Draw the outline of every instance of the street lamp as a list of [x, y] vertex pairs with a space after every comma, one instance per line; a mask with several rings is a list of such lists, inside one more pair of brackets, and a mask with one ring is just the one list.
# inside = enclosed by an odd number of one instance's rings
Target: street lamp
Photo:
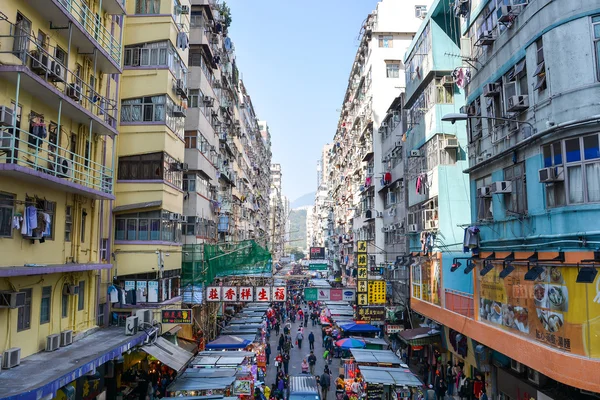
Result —
[[533, 133], [536, 133], [536, 129], [531, 123], [522, 121], [515, 119], [495, 117], [483, 116], [472, 116], [465, 113], [450, 113], [445, 115], [441, 119], [442, 121], [449, 122], [453, 124], [457, 121], [465, 121], [476, 118], [480, 118], [492, 120], [502, 121], [509, 122], [513, 122], [525, 124], [531, 127]]

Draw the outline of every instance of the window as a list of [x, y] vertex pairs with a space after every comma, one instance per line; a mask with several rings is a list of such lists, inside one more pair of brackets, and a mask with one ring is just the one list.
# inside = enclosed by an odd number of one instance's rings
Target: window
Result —
[[52, 288], [51, 286], [47, 286], [42, 288], [42, 293], [40, 313], [40, 324], [44, 324], [49, 322], [50, 320], [51, 300]]
[[72, 224], [72, 206], [66, 206], [65, 213], [65, 240], [66, 242], [70, 242], [71, 240]]
[[197, 108], [201, 105], [202, 101], [202, 97], [199, 89], [190, 89], [189, 94], [189, 107], [192, 108]]
[[97, 325], [100, 326], [104, 326], [105, 323], [104, 318], [104, 312], [106, 307], [106, 303], [102, 303], [98, 305], [97, 316]]
[[152, 153], [140, 155], [119, 157], [118, 170], [118, 180], [163, 180], [173, 185], [179, 189], [182, 189], [182, 181], [183, 171], [178, 171], [174, 164], [178, 164], [177, 160], [165, 153]]
[[504, 75], [504, 85], [503, 83], [505, 110], [508, 113], [513, 112], [509, 107], [509, 103], [511, 96], [528, 95], [527, 78], [525, 59], [521, 59], [507, 74]]
[[0, 237], [12, 237], [12, 221], [14, 209], [14, 205], [15, 195], [4, 193], [0, 193]]
[[431, 35], [429, 34], [430, 28], [429, 23], [428, 23], [419, 37], [413, 50], [408, 59], [405, 70], [405, 74], [407, 82], [416, 79], [420, 80], [424, 77], [425, 69], [429, 69], [428, 64], [428, 57], [431, 47]]
[[63, 49], [58, 46], [56, 46], [54, 53], [55, 59], [56, 59], [62, 63], [60, 64], [66, 65], [67, 57], [66, 58], [66, 53]]
[[597, 79], [600, 80], [600, 15], [598, 16], [593, 16], [592, 19], [593, 36], [595, 53], [596, 55], [596, 69]]
[[80, 281], [79, 284], [78, 304], [78, 309], [79, 311], [84, 310], [85, 306], [85, 281]]
[[[62, 293], [61, 306], [61, 316], [62, 318], [66, 318], [68, 317], [69, 305], [69, 296], [70, 295]], [[64, 291], [64, 286], [63, 289]]]
[[387, 208], [396, 204], [396, 194], [394, 190], [392, 189], [388, 189], [384, 201], [384, 207]]
[[564, 166], [564, 182], [555, 182], [546, 186], [548, 207], [555, 207], [567, 204], [593, 203], [600, 202], [600, 137], [596, 134], [566, 139], [542, 147], [544, 167]]
[[392, 48], [393, 46], [393, 36], [391, 35], [379, 35], [378, 42], [379, 47], [382, 48]]
[[538, 90], [540, 91], [545, 90], [547, 86], [546, 77], [546, 72], [544, 56], [543, 47], [543, 40], [544, 39], [540, 38], [536, 41], [537, 53], [536, 59], [537, 65], [536, 69], [533, 75], [537, 77], [537, 81], [534, 87], [534, 90]]
[[387, 63], [386, 66], [386, 77], [389, 78], [399, 78], [400, 74], [400, 64], [398, 63]]
[[160, 67], [167, 68], [172, 72], [176, 79], [183, 79], [186, 84], [188, 69], [175, 48], [170, 41], [156, 41], [158, 42], [145, 43], [126, 46], [124, 52], [124, 66], [133, 67]]
[[18, 312], [17, 331], [21, 331], [25, 330], [30, 329], [31, 325], [31, 311], [32, 293], [32, 289], [19, 289], [26, 294], [25, 301], [25, 306], [18, 308]]
[[160, 0], [136, 0], [135, 9], [135, 14], [160, 14]]
[[107, 238], [103, 238], [101, 239], [100, 252], [100, 259], [103, 261], [108, 261], [109, 257], [108, 256], [108, 251], [109, 241]]
[[505, 169], [504, 170], [504, 181], [511, 181], [511, 186], [512, 192], [503, 195], [504, 197], [504, 203], [507, 214], [512, 214], [523, 215], [527, 213], [527, 200], [526, 181], [525, 168], [523, 163], [519, 163]]
[[427, 6], [425, 5], [418, 5], [416, 6], [415, 7], [415, 17], [418, 18], [423, 18], [426, 16], [427, 12]]
[[476, 184], [477, 212], [477, 220], [482, 221], [493, 220], [492, 198], [490, 194], [481, 194], [480, 189], [491, 185], [492, 181], [491, 174], [480, 179], [476, 180]]
[[181, 243], [181, 221], [172, 221], [170, 212], [163, 210], [152, 211], [137, 213], [117, 215], [115, 219], [115, 240], [130, 241], [138, 240], [139, 241], [165, 241]]
[[87, 212], [84, 208], [82, 211], [81, 218], [81, 228], [80, 239], [83, 244], [85, 241], [86, 224]]
[[165, 122], [168, 127], [179, 137], [183, 139], [183, 133], [185, 125], [185, 119], [180, 115], [175, 115], [175, 104], [168, 95], [159, 95], [157, 96], [149, 96], [140, 98], [128, 99], [122, 100], [121, 115], [121, 121], [127, 123], [161, 122]]

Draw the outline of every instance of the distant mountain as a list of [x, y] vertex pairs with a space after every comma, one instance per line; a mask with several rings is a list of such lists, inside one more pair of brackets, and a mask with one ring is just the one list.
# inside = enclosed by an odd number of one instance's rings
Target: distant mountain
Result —
[[295, 200], [291, 203], [291, 209], [296, 209], [300, 207], [307, 206], [313, 206], [316, 193], [316, 192], [312, 192], [304, 195]]

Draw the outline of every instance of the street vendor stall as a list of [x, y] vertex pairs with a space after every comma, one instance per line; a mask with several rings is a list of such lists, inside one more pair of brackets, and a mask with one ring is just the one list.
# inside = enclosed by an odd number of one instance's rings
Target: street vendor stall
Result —
[[[254, 358], [254, 353], [250, 352], [252, 355], [252, 357], [247, 357], [243, 356], [235, 357], [209, 356], [200, 356], [195, 358], [190, 362], [188, 370], [191, 368], [199, 369], [208, 368], [208, 369], [215, 368], [223, 369], [230, 368], [236, 368], [241, 365], [246, 364], [250, 362], [247, 358]], [[241, 352], [231, 352], [234, 354], [243, 353]], [[227, 354], [230, 352], [222, 352], [221, 353]]]
[[249, 316], [244, 318], [240, 318], [236, 317], [229, 321], [229, 325], [250, 324], [259, 324], [259, 325], [263, 322], [263, 318], [261, 317], [253, 317]]
[[389, 348], [389, 344], [384, 339], [380, 338], [359, 337], [351, 336], [351, 338], [360, 340], [364, 341], [366, 345], [365, 347], [366, 349], [381, 350], [386, 350]]
[[402, 361], [390, 350], [355, 349], [350, 349], [354, 362], [360, 366], [375, 366], [396, 367], [400, 367]]
[[214, 340], [206, 344], [206, 349], [211, 350], [231, 350], [244, 349], [254, 341], [239, 336], [227, 335], [222, 335]]
[[373, 334], [381, 331], [378, 327], [369, 324], [355, 323], [345, 324], [340, 326], [340, 327], [344, 334], [348, 335], [352, 334], [356, 335]]
[[408, 368], [396, 368], [378, 367], [360, 366], [359, 369], [366, 385], [366, 396], [367, 400], [416, 400], [421, 392], [423, 384]]
[[196, 377], [192, 375], [185, 377], [181, 376], [168, 386], [167, 391], [169, 397], [176, 397], [181, 395], [186, 396], [211, 395], [218, 394], [228, 396], [232, 393], [232, 387], [233, 383], [236, 379], [235, 374], [235, 370], [233, 370], [234, 375], [226, 377]]

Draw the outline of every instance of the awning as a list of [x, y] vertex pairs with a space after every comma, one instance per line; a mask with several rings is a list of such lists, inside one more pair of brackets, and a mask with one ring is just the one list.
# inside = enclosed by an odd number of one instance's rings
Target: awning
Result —
[[167, 392], [186, 391], [192, 391], [213, 390], [224, 389], [230, 386], [235, 379], [235, 375], [230, 377], [196, 378], [192, 377], [188, 378], [181, 377], [176, 379], [172, 384], [167, 387]]
[[405, 343], [411, 346], [420, 346], [427, 345], [439, 342], [441, 340], [440, 331], [433, 329], [429, 327], [419, 327], [421, 328], [409, 329], [405, 330], [397, 333], [400, 339]]
[[351, 324], [345, 324], [340, 326], [340, 328], [344, 331], [348, 333], [359, 333], [378, 332], [381, 330], [377, 327], [369, 324], [367, 324], [349, 323]]
[[222, 335], [214, 340], [206, 344], [206, 349], [215, 349], [213, 350], [222, 349], [222, 350], [229, 349], [242, 349], [246, 347], [254, 341], [254, 339], [247, 338], [243, 337], [244, 335], [239, 336], [237, 335]]
[[163, 201], [159, 200], [158, 201], [146, 202], [130, 204], [119, 206], [113, 208], [113, 213], [117, 213], [126, 211], [143, 209], [160, 207], [162, 206], [162, 202]]
[[357, 364], [364, 363], [369, 363], [399, 365], [401, 364], [401, 360], [390, 350], [383, 350], [361, 349], [350, 349], [351, 353], [355, 360]]
[[408, 369], [402, 368], [372, 367], [368, 366], [359, 366], [359, 369], [364, 379], [367, 383], [402, 386], [415, 387], [422, 387], [423, 383]]
[[193, 354], [189, 352], [161, 337], [158, 337], [154, 343], [142, 346], [141, 350], [154, 357], [171, 368], [178, 372], [182, 370], [193, 356]]

